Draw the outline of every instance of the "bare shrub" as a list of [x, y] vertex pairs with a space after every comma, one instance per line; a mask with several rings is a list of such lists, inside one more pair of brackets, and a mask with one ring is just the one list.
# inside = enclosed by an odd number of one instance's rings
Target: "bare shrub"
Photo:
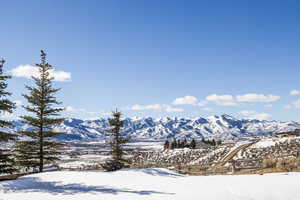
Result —
[[286, 171], [291, 171], [296, 169], [299, 168], [300, 160], [300, 158], [285, 158], [278, 160], [276, 167], [279, 169]]
[[267, 158], [269, 159], [264, 159], [262, 163], [264, 169], [265, 168], [275, 168], [277, 164], [278, 160], [274, 158]]

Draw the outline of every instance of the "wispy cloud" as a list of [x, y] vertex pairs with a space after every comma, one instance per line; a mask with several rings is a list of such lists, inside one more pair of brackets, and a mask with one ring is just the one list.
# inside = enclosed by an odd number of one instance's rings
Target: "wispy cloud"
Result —
[[249, 119], [265, 120], [271, 119], [272, 117], [273, 116], [267, 113], [259, 113], [255, 111], [251, 110], [243, 110], [237, 113], [239, 113], [239, 114], [244, 116], [248, 118]]
[[299, 109], [300, 107], [300, 99], [297, 100], [291, 103], [284, 106], [285, 109], [291, 109], [295, 108]]
[[194, 96], [187, 95], [187, 96], [177, 98], [171, 103], [174, 105], [192, 105], [202, 107], [206, 106], [209, 103], [205, 100], [199, 100]]
[[162, 105], [158, 104], [142, 105], [136, 104], [130, 107], [131, 110], [160, 110], [162, 109]]
[[201, 109], [205, 111], [211, 112], [213, 109], [209, 107], [205, 107]]
[[177, 105], [196, 105], [198, 103], [198, 99], [196, 97], [187, 95], [187, 96], [182, 97], [178, 98], [175, 99], [172, 103], [172, 104]]
[[96, 114], [100, 114], [100, 112], [90, 111], [87, 110], [83, 108], [76, 108], [72, 106], [66, 106], [65, 109], [66, 112], [75, 113], [82, 113], [94, 115]]
[[[25, 78], [30, 79], [31, 79], [32, 76], [37, 77], [39, 74], [38, 68], [31, 65], [20, 65], [10, 71], [12, 75], [12, 76]], [[53, 68], [50, 72], [50, 76], [54, 78], [54, 81], [61, 81], [59, 82], [70, 81], [71, 79], [71, 72], [57, 71], [54, 69]]]
[[208, 103], [208, 101], [204, 100], [202, 100], [198, 102], [197, 105], [201, 107], [203, 107], [207, 105]]
[[300, 90], [291, 90], [290, 93], [290, 95], [300, 95]]
[[249, 93], [247, 94], [241, 95], [237, 95], [236, 98], [238, 102], [264, 102], [264, 103], [268, 102], [272, 102], [276, 101], [280, 99], [280, 96], [273, 95], [269, 94], [270, 95], [260, 94], [253, 93]]
[[300, 99], [297, 100], [293, 102], [292, 101], [292, 105], [296, 108], [300, 108]]
[[172, 107], [170, 106], [166, 106], [165, 111], [168, 112], [183, 112], [184, 110], [185, 109]]
[[143, 105], [136, 104], [134, 105], [130, 107], [129, 106], [129, 110], [139, 111], [150, 110], [158, 111], [173, 112], [183, 112], [184, 110], [185, 109], [173, 107], [169, 105], [159, 104], [157, 104]]
[[233, 96], [231, 95], [221, 95], [213, 94], [206, 97], [206, 99], [207, 101], [216, 103], [217, 105], [224, 106], [234, 106], [238, 105], [235, 100]]
[[248, 94], [239, 95], [233, 96], [235, 95], [224, 94], [226, 95], [221, 95], [213, 94], [206, 97], [206, 100], [210, 102], [213, 102], [218, 105], [223, 106], [236, 106], [240, 104], [241, 103], [267, 103], [276, 101], [280, 99], [280, 96], [278, 96], [270, 94], [267, 95], [263, 94], [252, 93], [248, 93]]

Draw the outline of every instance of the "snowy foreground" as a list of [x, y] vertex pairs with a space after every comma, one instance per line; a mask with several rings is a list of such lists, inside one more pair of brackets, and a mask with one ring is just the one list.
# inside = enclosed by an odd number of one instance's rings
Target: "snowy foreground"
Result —
[[3, 200], [98, 200], [190, 200], [197, 200], [201, 199], [208, 200], [300, 200], [300, 189], [300, 173], [278, 174], [254, 175], [216, 176], [186, 176], [180, 175], [165, 169], [129, 169], [115, 172], [77, 171], [69, 171], [49, 172], [22, 177], [16, 180], [10, 181], [0, 182], [0, 199]]

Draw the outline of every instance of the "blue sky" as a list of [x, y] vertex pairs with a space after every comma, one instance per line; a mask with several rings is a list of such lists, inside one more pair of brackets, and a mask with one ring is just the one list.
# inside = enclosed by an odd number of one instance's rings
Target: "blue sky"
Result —
[[[33, 84], [28, 75], [34, 72], [33, 64], [39, 62], [39, 50], [44, 49], [48, 54], [48, 62], [55, 66], [57, 80], [54, 86], [63, 88], [58, 95], [68, 109], [63, 115], [68, 117], [91, 118], [104, 116], [116, 107], [120, 108], [127, 116], [169, 116], [192, 117], [215, 115], [226, 113], [239, 118], [252, 118], [286, 120], [299, 120], [300, 102], [300, 24], [300, 2], [295, 0], [281, 1], [277, 0], [253, 1], [173, 1], [169, 0], [159, 1], [133, 0], [117, 1], [91, 0], [87, 1], [79, 0], [36, 0], [22, 1], [22, 0], [1, 1], [1, 18], [0, 57], [7, 59], [6, 70], [15, 76], [9, 82], [9, 90], [14, 93], [12, 99], [21, 104], [27, 104], [21, 95], [26, 92], [23, 84]], [[21, 105], [12, 117], [24, 114]]]

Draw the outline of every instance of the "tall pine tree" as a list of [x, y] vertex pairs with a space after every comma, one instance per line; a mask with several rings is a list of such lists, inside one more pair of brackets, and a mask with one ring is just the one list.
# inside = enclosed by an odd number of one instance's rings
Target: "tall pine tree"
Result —
[[[8, 133], [4, 131], [6, 129], [2, 129], [0, 132], [0, 174], [3, 173], [7, 174], [7, 173], [11, 174], [12, 173], [16, 170], [12, 151], [9, 147], [9, 142], [14, 142], [17, 138], [15, 134]], [[3, 74], [3, 67], [5, 62], [2, 58], [2, 60], [0, 60], [0, 111], [2, 115], [6, 114], [7, 113], [12, 113], [13, 109], [15, 108], [15, 104], [8, 99], [7, 97], [11, 95], [12, 94], [6, 91], [7, 85], [6, 81], [12, 77]], [[0, 127], [3, 128], [8, 128], [13, 126], [10, 122], [4, 120], [0, 120]]]
[[121, 129], [123, 126], [123, 122], [121, 119], [122, 114], [116, 110], [113, 114], [113, 118], [109, 120], [109, 123], [112, 128], [109, 130], [111, 141], [110, 139], [111, 151], [111, 159], [104, 163], [102, 166], [105, 170], [110, 171], [114, 171], [128, 166], [128, 160], [124, 159], [124, 152], [123, 145], [129, 141], [129, 137], [122, 133], [121, 134]]
[[58, 157], [59, 153], [59, 147], [62, 145], [58, 142], [52, 140], [53, 137], [57, 136], [62, 133], [53, 131], [53, 126], [59, 124], [65, 120], [59, 117], [59, 112], [63, 111], [63, 108], [53, 107], [56, 105], [60, 104], [54, 95], [61, 89], [55, 89], [51, 86], [54, 78], [50, 76], [50, 72], [53, 68], [46, 60], [46, 55], [44, 51], [41, 51], [41, 63], [35, 65], [39, 70], [39, 77], [32, 77], [35, 83], [35, 87], [25, 86], [29, 91], [28, 95], [23, 95], [26, 100], [28, 101], [29, 105], [23, 107], [32, 114], [20, 117], [32, 128], [29, 130], [20, 132], [20, 134], [30, 137], [32, 140], [18, 142], [17, 147], [17, 158], [19, 165], [29, 168], [39, 168], [39, 172], [42, 172], [45, 164], [51, 163], [59, 159]]

